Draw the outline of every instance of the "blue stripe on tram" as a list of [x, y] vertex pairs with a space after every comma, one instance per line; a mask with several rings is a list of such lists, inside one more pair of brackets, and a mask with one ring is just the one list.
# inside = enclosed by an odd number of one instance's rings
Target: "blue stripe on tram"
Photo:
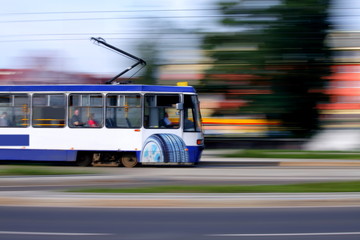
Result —
[[30, 142], [29, 135], [0, 135], [0, 146], [29, 146], [30, 144]]

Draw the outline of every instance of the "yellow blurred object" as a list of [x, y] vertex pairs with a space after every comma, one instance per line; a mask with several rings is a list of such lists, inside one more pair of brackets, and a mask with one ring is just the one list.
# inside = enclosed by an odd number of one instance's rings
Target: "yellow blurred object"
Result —
[[188, 82], [177, 82], [177, 86], [188, 86]]
[[248, 136], [255, 137], [263, 137], [267, 136], [269, 132], [276, 130], [282, 123], [278, 120], [271, 120], [263, 118], [238, 118], [216, 117], [206, 117], [202, 119], [202, 123], [204, 131], [206, 136], [240, 136], [244, 137]]
[[202, 120], [204, 124], [213, 125], [221, 124], [228, 125], [278, 125], [281, 123], [280, 122], [275, 120], [259, 119], [254, 119], [250, 118], [246, 119], [230, 118], [216, 118], [210, 117], [208, 118], [203, 118]]

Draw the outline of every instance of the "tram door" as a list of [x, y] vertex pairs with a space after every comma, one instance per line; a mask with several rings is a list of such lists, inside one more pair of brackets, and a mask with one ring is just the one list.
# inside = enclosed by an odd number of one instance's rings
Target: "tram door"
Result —
[[143, 139], [144, 142], [141, 157], [141, 161], [144, 163], [149, 162], [154, 163], [184, 163], [188, 161], [188, 154], [186, 150], [186, 145], [182, 138], [181, 119], [181, 114], [182, 106], [180, 94], [145, 94], [144, 101], [144, 127], [146, 132]]

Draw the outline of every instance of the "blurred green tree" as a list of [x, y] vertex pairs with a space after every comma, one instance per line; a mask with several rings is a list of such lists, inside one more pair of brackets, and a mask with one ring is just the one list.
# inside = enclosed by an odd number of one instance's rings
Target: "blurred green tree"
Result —
[[142, 84], [155, 85], [157, 82], [158, 61], [159, 53], [157, 45], [155, 42], [147, 41], [149, 42], [141, 42], [138, 47], [140, 52], [143, 59], [146, 59], [147, 65], [142, 75], [137, 81], [138, 84]]
[[248, 112], [264, 113], [270, 119], [280, 120], [283, 128], [294, 137], [308, 137], [319, 128], [319, 112], [316, 106], [320, 102], [328, 101], [323, 90], [327, 81], [326, 76], [330, 75], [331, 57], [330, 49], [326, 45], [326, 38], [329, 30], [328, 17], [329, 0], [285, 0], [281, 1], [267, 0], [258, 1], [254, 0], [245, 1], [219, 2], [220, 11], [225, 15], [220, 24], [222, 31], [215, 33], [207, 33], [203, 41], [203, 47], [213, 60], [212, 68], [208, 69], [199, 89], [206, 92], [221, 92], [226, 94], [227, 98], [240, 98], [247, 101], [247, 106], [239, 109], [239, 113]]

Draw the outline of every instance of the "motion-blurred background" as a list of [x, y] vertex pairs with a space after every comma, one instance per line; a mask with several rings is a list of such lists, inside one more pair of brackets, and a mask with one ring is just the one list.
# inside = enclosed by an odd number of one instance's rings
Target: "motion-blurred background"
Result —
[[259, 143], [253, 147], [263, 148], [265, 143], [273, 142], [282, 143], [269, 146], [284, 148], [298, 148], [322, 150], [351, 150], [360, 148], [360, 0], [246, 0], [232, 1], [216, 0], [134, 1], [130, 0], [76, 1], [17, 0], [13, 1], [0, 0], [0, 84], [65, 84], [103, 83], [132, 64], [131, 60], [95, 45], [89, 41], [90, 37], [102, 37], [108, 42], [147, 61], [147, 67], [139, 71], [134, 71], [121, 78], [140, 84], [174, 85], [178, 82], [186, 82], [195, 87], [200, 94], [203, 122], [207, 141], [214, 146], [242, 141]]

